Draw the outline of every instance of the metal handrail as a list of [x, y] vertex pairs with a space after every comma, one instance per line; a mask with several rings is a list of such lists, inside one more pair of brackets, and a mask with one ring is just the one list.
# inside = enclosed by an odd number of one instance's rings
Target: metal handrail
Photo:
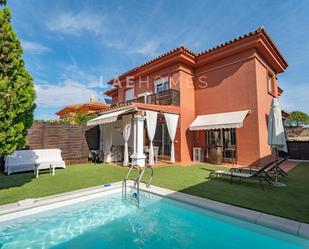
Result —
[[144, 172], [147, 168], [151, 169], [151, 174], [149, 179], [148, 182], [145, 183], [147, 188], [149, 188], [153, 178], [154, 172], [153, 168], [151, 166], [147, 166], [144, 170]]
[[[125, 192], [125, 196], [127, 192], [127, 180], [128, 180], [131, 173], [134, 168], [138, 168], [139, 170], [139, 175], [135, 181], [136, 183], [136, 181], [139, 177], [141, 175], [142, 171], [141, 167], [136, 165], [132, 165], [129, 170], [129, 171], [124, 179], [122, 183], [122, 188], [123, 188]], [[135, 184], [134, 185], [135, 187]]]
[[150, 177], [147, 182], [145, 182], [147, 188], [149, 188], [153, 178], [154, 172], [152, 167], [151, 166], [147, 166], [142, 170], [143, 169], [139, 166], [135, 165], [134, 166], [132, 165], [129, 170], [122, 184], [122, 194], [123, 192], [126, 198], [127, 194], [127, 181], [134, 167], [139, 169], [139, 174], [135, 180], [134, 183], [133, 188], [137, 189], [136, 190], [136, 192], [135, 197], [137, 201], [137, 205], [139, 206], [139, 185], [142, 178], [146, 170], [149, 169], [151, 170], [151, 174]]
[[139, 190], [139, 184], [144, 174], [147, 169], [151, 169], [151, 174], [149, 179], [148, 182], [145, 182], [147, 188], [149, 188], [152, 181], [153, 176], [154, 172], [152, 166], [149, 166], [149, 165], [145, 167], [141, 173], [137, 178], [134, 184], [135, 189], [137, 185], [138, 187], [138, 192]]

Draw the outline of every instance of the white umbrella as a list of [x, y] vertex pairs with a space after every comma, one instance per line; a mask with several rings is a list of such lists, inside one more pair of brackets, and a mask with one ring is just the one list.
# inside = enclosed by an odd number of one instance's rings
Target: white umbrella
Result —
[[[279, 102], [277, 98], [273, 98], [269, 115], [268, 126], [268, 143], [271, 147], [275, 149], [276, 153], [276, 163], [278, 163], [278, 151], [282, 151], [287, 152], [286, 138], [285, 135], [283, 123], [282, 119], [281, 108]], [[279, 186], [277, 179], [277, 167], [276, 169], [276, 185], [278, 184]]]

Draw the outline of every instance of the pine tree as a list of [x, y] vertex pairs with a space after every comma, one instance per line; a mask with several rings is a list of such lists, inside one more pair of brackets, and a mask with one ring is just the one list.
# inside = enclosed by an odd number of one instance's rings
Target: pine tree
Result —
[[[35, 108], [35, 92], [32, 78], [25, 68], [25, 64], [22, 57], [23, 51], [21, 44], [11, 25], [11, 14], [9, 8], [5, 5], [7, 0], [0, 0], [0, 156], [5, 156], [9, 155], [18, 149], [24, 146], [26, 142], [26, 135], [27, 129], [31, 127], [33, 119], [33, 112]], [[1, 4], [5, 6], [1, 8]]]

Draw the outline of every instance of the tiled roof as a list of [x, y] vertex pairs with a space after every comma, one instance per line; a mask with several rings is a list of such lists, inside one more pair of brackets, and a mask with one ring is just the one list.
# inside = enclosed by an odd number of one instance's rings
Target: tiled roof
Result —
[[286, 61], [282, 54], [280, 52], [274, 41], [271, 38], [269, 34], [268, 34], [263, 26], [260, 26], [259, 28], [253, 31], [238, 37], [232, 40], [230, 40], [224, 43], [222, 43], [218, 45], [217, 46], [201, 52], [197, 54], [197, 57], [200, 56], [207, 54], [216, 50], [222, 48], [231, 44], [255, 35], [262, 33], [267, 37], [276, 51], [282, 59], [286, 64], [287, 65]]
[[180, 107], [171, 105], [164, 105], [148, 104], [133, 102], [129, 102], [131, 103], [124, 103], [113, 105], [101, 111], [101, 113], [107, 112], [108, 111], [126, 109], [131, 107], [135, 107], [138, 109], [147, 110], [160, 111], [170, 113], [180, 113]]
[[213, 51], [226, 46], [235, 42], [242, 40], [246, 38], [262, 32], [264, 29], [264, 27], [262, 26], [260, 27], [254, 31], [250, 32], [232, 40], [226, 41], [228, 42], [222, 43], [220, 44], [215, 47], [213, 47], [198, 53], [197, 56], [200, 56], [208, 53], [213, 52]]
[[[152, 59], [138, 66], [123, 73], [117, 77], [115, 78], [118, 78], [135, 73], [136, 72], [143, 67], [161, 59], [170, 55], [181, 52], [193, 57], [195, 59], [199, 57], [200, 56], [210, 53], [234, 43], [252, 36], [255, 35], [262, 33], [267, 37], [271, 44], [279, 55], [285, 64], [287, 65], [286, 61], [273, 41], [265, 30], [263, 26], [262, 26], [257, 29], [232, 40], [230, 40], [217, 46], [201, 52], [197, 53], [196, 53], [182, 45]], [[113, 79], [108, 82], [108, 83], [112, 83]]]
[[[99, 112], [103, 109], [110, 106], [110, 105], [103, 102], [99, 102], [97, 101], [95, 102], [84, 103], [78, 104], [74, 104], [66, 106], [57, 112], [56, 111], [56, 115], [58, 115], [67, 110], [68, 112], [72, 111], [76, 111], [85, 106], [88, 107], [96, 108], [100, 109]], [[93, 110], [93, 112], [98, 112], [95, 110]]]
[[[182, 45], [180, 45], [180, 46], [169, 51], [150, 60], [138, 66], [123, 73], [116, 78], [119, 78], [126, 75], [130, 74], [137, 71], [141, 68], [154, 62], [157, 61], [162, 58], [179, 52], [183, 52], [193, 57], [194, 58], [196, 57], [196, 53], [190, 50]], [[113, 81], [113, 79], [109, 81], [109, 83]]]

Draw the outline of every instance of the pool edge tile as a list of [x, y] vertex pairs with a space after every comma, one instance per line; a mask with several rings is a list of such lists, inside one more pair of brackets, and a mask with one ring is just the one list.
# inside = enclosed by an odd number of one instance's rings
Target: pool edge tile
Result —
[[309, 224], [304, 223], [300, 223], [300, 225], [298, 231], [298, 235], [299, 237], [303, 237], [307, 239], [309, 239]]
[[298, 236], [298, 233], [300, 222], [295, 221], [276, 216], [271, 215], [263, 213], [262, 214], [256, 221], [256, 224], [264, 225], [265, 226], [283, 231], [294, 235]]

